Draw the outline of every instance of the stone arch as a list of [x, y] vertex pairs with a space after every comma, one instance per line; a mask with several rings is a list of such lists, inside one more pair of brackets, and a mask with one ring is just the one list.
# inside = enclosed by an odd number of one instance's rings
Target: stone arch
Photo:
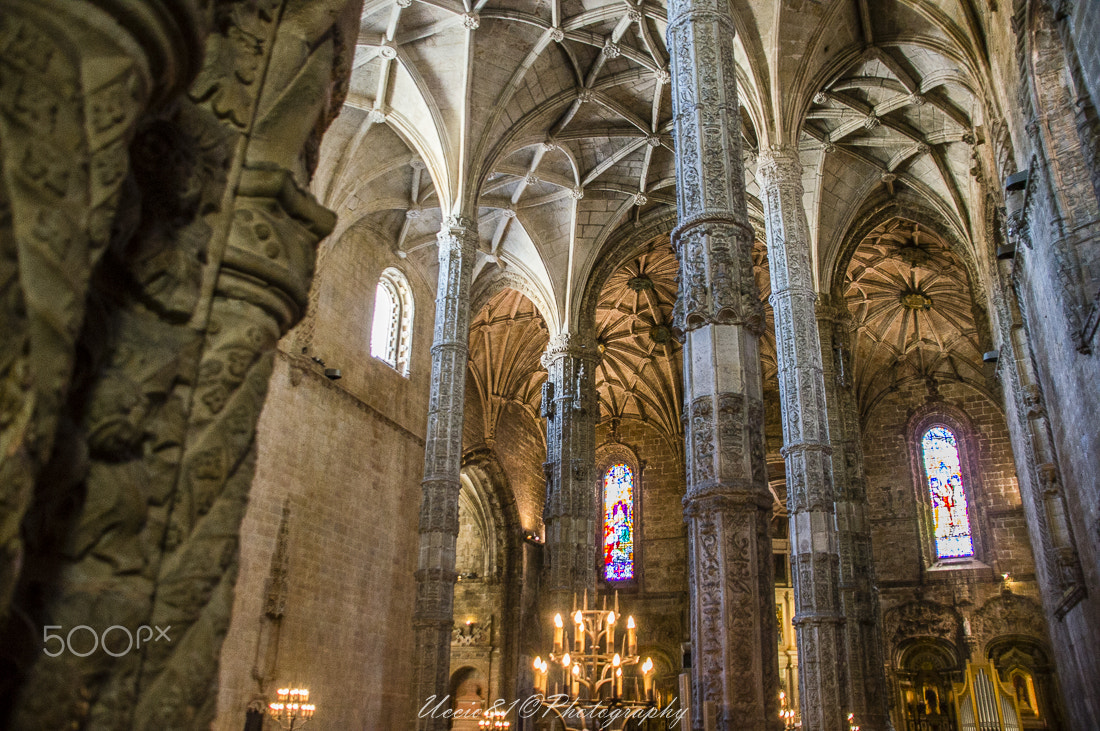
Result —
[[929, 600], [915, 600], [887, 609], [883, 615], [883, 636], [887, 644], [887, 656], [892, 658], [894, 667], [902, 667], [905, 649], [913, 642], [921, 638], [937, 641], [950, 650], [956, 658], [955, 643], [961, 624], [961, 618], [951, 607]]
[[838, 247], [831, 251], [823, 267], [822, 291], [842, 297], [843, 282], [854, 253], [872, 231], [891, 220], [900, 219], [919, 221], [952, 246], [952, 250], [961, 260], [969, 273], [972, 292], [975, 284], [982, 284], [977, 275], [973, 253], [970, 249], [969, 240], [964, 227], [929, 202], [924, 196], [907, 191], [899, 191], [898, 195], [889, 198], [881, 196], [868, 198], [848, 228]]
[[489, 686], [484, 668], [471, 665], [465, 665], [452, 672], [449, 682], [449, 694], [452, 700], [451, 707], [454, 712], [454, 718], [451, 728], [455, 731], [473, 731], [478, 728], [478, 721], [482, 712], [492, 700], [489, 696]]
[[478, 314], [492, 298], [504, 290], [511, 289], [527, 297], [535, 306], [547, 326], [548, 334], [551, 338], [559, 332], [562, 326], [556, 310], [552, 305], [552, 297], [537, 284], [525, 275], [509, 270], [496, 269], [492, 274], [483, 275], [476, 280], [472, 288], [470, 311], [472, 315]]
[[985, 655], [997, 671], [1001, 681], [1012, 689], [1016, 697], [1025, 726], [1031, 728], [1064, 728], [1057, 699], [1058, 693], [1050, 650], [1045, 644], [1032, 637], [1008, 634], [993, 638], [987, 643]]
[[590, 329], [596, 318], [596, 310], [601, 291], [613, 272], [634, 256], [648, 248], [655, 238], [669, 235], [677, 223], [676, 210], [658, 209], [644, 216], [638, 226], [622, 226], [611, 236], [596, 260], [596, 264], [589, 272], [584, 284], [583, 294], [576, 315], [575, 322]]
[[[919, 638], [906, 643], [900, 650], [898, 657], [898, 702], [901, 715], [917, 728], [949, 728], [954, 728], [954, 700], [953, 683], [960, 665], [960, 660], [956, 647], [951, 643], [941, 639]], [[926, 721], [930, 726], [920, 725]]]
[[972, 632], [983, 648], [983, 654], [988, 656], [997, 643], [1005, 638], [1026, 639], [1044, 648], [1047, 644], [1043, 629], [1045, 625], [1043, 610], [1038, 602], [1028, 597], [1006, 590], [985, 602], [971, 617]]
[[485, 574], [457, 582], [454, 616], [457, 631], [461, 632], [464, 620], [478, 611], [488, 616], [477, 615], [478, 622], [491, 621], [483, 630], [487, 636], [471, 644], [473, 648], [488, 647], [490, 652], [463, 651], [464, 660], [486, 660], [484, 671], [494, 697], [512, 698], [518, 692], [520, 629], [523, 603], [522, 527], [514, 495], [506, 474], [491, 449], [480, 447], [464, 454], [461, 474], [460, 521], [463, 507], [475, 513], [482, 524]]

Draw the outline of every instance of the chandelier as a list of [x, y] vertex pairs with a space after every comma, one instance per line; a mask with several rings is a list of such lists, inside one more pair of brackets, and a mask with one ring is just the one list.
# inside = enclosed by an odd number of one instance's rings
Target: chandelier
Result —
[[549, 660], [535, 657], [535, 691], [547, 699], [545, 706], [557, 716], [566, 729], [590, 728], [589, 723], [594, 720], [600, 723], [600, 728], [613, 728], [603, 720], [623, 721], [647, 708], [656, 708], [659, 702], [654, 689], [654, 663], [648, 658], [642, 661], [637, 652], [637, 626], [632, 616], [625, 620], [625, 631], [618, 630], [623, 624], [616, 593], [613, 609], [595, 609], [588, 609], [586, 591], [582, 607], [578, 608], [574, 597], [574, 611], [569, 617], [572, 630], [571, 640], [561, 613], [555, 614], [553, 650], [548, 654]]
[[303, 688], [283, 688], [276, 691], [277, 701], [269, 704], [269, 713], [281, 726], [289, 731], [303, 727], [313, 716], [316, 709], [315, 704], [308, 703], [310, 690]]
[[502, 710], [487, 710], [477, 724], [479, 729], [506, 729], [510, 728], [510, 722], [505, 720], [507, 713]]

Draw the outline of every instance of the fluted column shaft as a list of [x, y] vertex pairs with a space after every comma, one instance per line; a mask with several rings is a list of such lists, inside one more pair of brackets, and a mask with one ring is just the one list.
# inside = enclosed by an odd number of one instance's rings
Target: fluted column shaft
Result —
[[[463, 412], [468, 351], [471, 277], [477, 242], [476, 222], [465, 218], [446, 219], [438, 236], [439, 264], [432, 357], [432, 376], [425, 450], [425, 464], [419, 522], [419, 545], [415, 617], [415, 702], [418, 707], [433, 696], [441, 700], [447, 693], [453, 611], [462, 443]], [[419, 729], [446, 729], [447, 719], [427, 717], [419, 720]]]
[[595, 447], [595, 428], [598, 412], [594, 373], [598, 361], [594, 345], [572, 334], [561, 334], [551, 341], [541, 361], [548, 372], [548, 380], [543, 389], [542, 413], [547, 425], [547, 459], [544, 465], [546, 480], [546, 498], [544, 520], [546, 532], [543, 595], [548, 607], [570, 608], [572, 593], [582, 594], [586, 590], [594, 597], [596, 586], [596, 519], [599, 514], [593, 478]]
[[840, 560], [833, 478], [832, 449], [830, 445], [820, 342], [815, 313], [815, 296], [807, 222], [802, 200], [801, 166], [796, 149], [780, 148], [762, 156], [758, 173], [764, 202], [772, 292], [769, 300], [774, 309], [790, 523], [791, 556], [796, 608], [795, 624], [799, 654], [800, 695], [803, 729], [815, 731], [839, 731], [845, 727], [848, 706], [843, 617], [840, 596]]
[[728, 4], [720, 0], [682, 0], [670, 4], [667, 40], [671, 61], [679, 223], [672, 236], [680, 263], [680, 289], [674, 316], [675, 329], [683, 335], [687, 493], [684, 501], [689, 540], [689, 574], [692, 645], [692, 713], [694, 729], [702, 729], [708, 718], [722, 731], [774, 729], [778, 723], [777, 645], [774, 622], [773, 560], [768, 532], [771, 514], [764, 455], [762, 384], [759, 368], [759, 338], [763, 325], [763, 309], [754, 284], [751, 256], [754, 235], [745, 210], [740, 118], [733, 47], [735, 32]]
[[845, 637], [847, 649], [850, 708], [861, 728], [876, 731], [889, 728], [887, 693], [880, 614], [871, 543], [871, 529], [867, 514], [868, 502], [857, 404], [852, 388], [852, 364], [850, 338], [850, 318], [843, 302], [832, 302], [822, 299], [817, 309], [831, 444], [833, 448], [833, 468], [836, 497], [835, 504], [840, 552], [840, 586], [843, 611], [846, 618]]

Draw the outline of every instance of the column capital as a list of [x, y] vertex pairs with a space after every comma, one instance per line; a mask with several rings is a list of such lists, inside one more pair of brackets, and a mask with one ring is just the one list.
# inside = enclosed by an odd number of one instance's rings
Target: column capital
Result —
[[477, 248], [479, 241], [477, 220], [461, 216], [448, 216], [443, 221], [437, 236], [440, 257], [453, 250], [458, 249], [465, 251], [471, 251]]
[[770, 147], [759, 154], [758, 161], [757, 178], [762, 188], [797, 185], [801, 190], [802, 170], [802, 165], [797, 147], [788, 145]]
[[553, 362], [565, 357], [570, 357], [588, 361], [595, 363], [600, 357], [596, 345], [595, 339], [589, 335], [577, 333], [563, 332], [551, 337], [546, 350], [540, 359], [544, 368], [549, 368]]

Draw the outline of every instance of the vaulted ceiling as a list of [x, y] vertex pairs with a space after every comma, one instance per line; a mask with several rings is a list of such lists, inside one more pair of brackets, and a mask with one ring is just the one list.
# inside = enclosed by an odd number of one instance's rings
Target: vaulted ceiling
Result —
[[854, 386], [862, 411], [866, 414], [882, 396], [908, 381], [921, 381], [934, 388], [937, 381], [958, 380], [985, 389], [986, 381], [976, 309], [965, 267], [949, 245], [926, 227], [914, 221], [895, 219], [873, 230], [856, 250], [849, 265], [845, 282], [845, 297], [853, 318], [855, 359], [854, 364]]
[[596, 373], [602, 418], [636, 419], [652, 424], [668, 441], [674, 452], [682, 448], [682, 377], [681, 346], [673, 337], [670, 329], [672, 310], [676, 298], [678, 263], [667, 238], [662, 237], [652, 243], [648, 250], [627, 262], [612, 274], [602, 289], [597, 306], [596, 325], [597, 346], [602, 358]]
[[[475, 271], [477, 308], [493, 300], [475, 323], [471, 354], [475, 385], [485, 402], [485, 434], [492, 434], [502, 398], [533, 406], [540, 367], [536, 355], [550, 334], [592, 326], [580, 322], [586, 288], [602, 286], [595, 328], [605, 347], [600, 396], [605, 417], [649, 419], [671, 434], [679, 434], [678, 345], [660, 335], [674, 297], [676, 264], [666, 245], [621, 267], [606, 283], [589, 283], [613, 248], [661, 219], [673, 219], [675, 179], [666, 32], [666, 3], [656, 0], [365, 0], [346, 106], [325, 137], [313, 190], [339, 216], [339, 231], [368, 231], [430, 283], [435, 281], [435, 237], [445, 216], [460, 214], [477, 218], [480, 241]], [[944, 286], [967, 286], [960, 260], [974, 261], [982, 229], [981, 147], [1000, 100], [990, 92], [987, 40], [1007, 31], [1006, 11], [977, 0], [732, 0], [750, 213], [761, 216], [755, 159], [772, 144], [798, 144], [804, 168], [805, 202], [819, 287], [845, 291], [861, 312], [858, 358], [867, 358], [860, 388], [872, 401], [899, 372], [976, 380], [975, 331]], [[891, 237], [914, 235], [902, 227], [867, 239], [848, 267], [851, 231], [870, 196], [914, 195], [951, 226], [952, 241], [923, 239], [940, 270], [909, 269], [891, 259]], [[895, 291], [911, 284], [935, 289], [932, 310], [904, 310]], [[774, 344], [767, 337], [761, 347], [765, 380], [774, 383]], [[754, 254], [762, 296], [767, 297], [767, 257], [760, 245]], [[538, 316], [546, 331], [517, 346]], [[884, 312], [884, 298], [894, 297], [894, 314]], [[524, 295], [496, 296], [505, 286]]]

